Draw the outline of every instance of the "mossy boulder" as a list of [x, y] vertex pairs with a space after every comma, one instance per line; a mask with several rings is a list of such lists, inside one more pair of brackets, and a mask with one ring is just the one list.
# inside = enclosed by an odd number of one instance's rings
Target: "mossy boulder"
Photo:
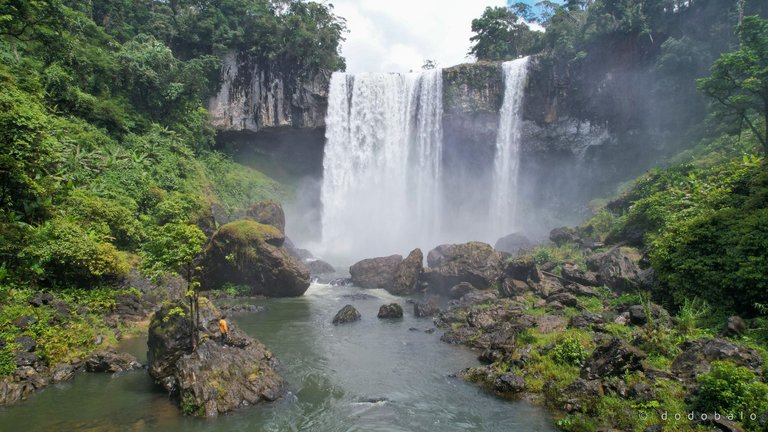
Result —
[[260, 201], [251, 205], [245, 212], [243, 219], [250, 219], [262, 224], [274, 226], [284, 233], [285, 231], [285, 215], [283, 209], [279, 203], [273, 200], [268, 200], [264, 201]]
[[203, 274], [203, 287], [213, 289], [220, 288], [227, 283], [249, 286], [252, 294], [276, 297], [301, 296], [309, 286], [309, 270], [283, 247], [285, 236], [278, 228], [271, 225], [262, 224], [252, 220], [239, 220], [222, 226], [212, 237], [203, 254], [202, 260]]
[[423, 252], [417, 247], [399, 264], [395, 273], [391, 287], [387, 290], [394, 295], [406, 295], [414, 293], [418, 290], [418, 282], [419, 278], [423, 272]]
[[193, 348], [189, 305], [187, 301], [179, 301], [165, 305], [155, 314], [150, 324], [148, 343], [149, 375], [168, 392], [177, 399], [183, 412], [189, 415], [213, 417], [238, 408], [276, 399], [280, 396], [283, 382], [275, 370], [275, 361], [270, 352], [264, 345], [230, 325], [230, 337], [224, 345], [218, 341], [218, 320], [221, 313], [208, 299], [200, 298], [199, 305], [198, 336], [200, 343]]
[[364, 288], [378, 288], [391, 289], [394, 281], [395, 275], [403, 259], [401, 255], [393, 255], [385, 257], [380, 257], [364, 259], [352, 265], [349, 269], [352, 281], [357, 286]]

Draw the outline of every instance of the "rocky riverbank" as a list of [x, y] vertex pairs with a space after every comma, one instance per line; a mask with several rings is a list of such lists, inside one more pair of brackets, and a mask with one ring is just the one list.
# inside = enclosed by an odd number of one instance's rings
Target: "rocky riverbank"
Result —
[[[414, 270], [419, 275], [416, 286], [427, 295], [438, 295], [453, 298], [434, 317], [435, 326], [443, 331], [443, 342], [465, 345], [478, 351], [478, 359], [485, 365], [461, 371], [460, 376], [504, 398], [523, 398], [541, 401], [558, 413], [558, 425], [566, 430], [713, 430], [767, 430], [768, 407], [757, 402], [753, 419], [712, 420], [716, 405], [709, 403], [722, 395], [703, 384], [709, 380], [729, 381], [741, 377], [744, 386], [753, 381], [756, 395], [768, 389], [764, 381], [765, 351], [742, 336], [747, 326], [740, 317], [723, 318], [721, 329], [702, 325], [707, 309], [691, 301], [673, 315], [651, 300], [650, 289], [655, 286], [652, 269], [645, 268], [640, 250], [616, 245], [610, 247], [581, 239], [574, 230], [558, 229], [550, 234], [555, 245], [531, 255], [512, 256], [479, 242], [438, 246], [427, 255], [428, 268]], [[392, 281], [402, 262], [399, 256], [369, 259], [354, 265], [353, 279], [392, 291]], [[557, 260], [557, 248], [567, 249], [573, 259]]]

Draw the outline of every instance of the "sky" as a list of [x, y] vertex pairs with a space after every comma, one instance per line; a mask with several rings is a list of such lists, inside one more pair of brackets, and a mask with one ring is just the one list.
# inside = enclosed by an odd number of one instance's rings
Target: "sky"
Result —
[[487, 6], [506, 6], [506, 0], [331, 0], [337, 15], [346, 18], [349, 32], [342, 46], [342, 52], [347, 62], [347, 73], [372, 72], [405, 72], [419, 70], [426, 59], [434, 60], [440, 68], [473, 61], [466, 55], [470, 47], [471, 21], [475, 18], [480, 17]]

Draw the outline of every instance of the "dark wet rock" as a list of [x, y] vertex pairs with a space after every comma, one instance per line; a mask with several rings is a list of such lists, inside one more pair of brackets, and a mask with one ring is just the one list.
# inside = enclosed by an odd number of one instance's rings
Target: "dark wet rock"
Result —
[[590, 270], [597, 273], [597, 279], [599, 283], [607, 286], [612, 290], [619, 293], [637, 290], [641, 285], [639, 274], [640, 270], [632, 257], [622, 251], [621, 248], [615, 248], [607, 252], [597, 254], [590, 256], [587, 260], [587, 265]]
[[479, 304], [483, 304], [491, 302], [498, 299], [497, 293], [490, 291], [485, 291], [473, 290], [461, 297], [459, 301], [459, 306], [466, 307]]
[[525, 381], [523, 377], [515, 373], [510, 372], [502, 375], [495, 380], [494, 385], [494, 389], [499, 392], [504, 393], [519, 393], [525, 390]]
[[706, 419], [702, 419], [700, 415], [697, 415], [694, 420], [694, 424], [697, 424], [714, 428], [714, 430], [724, 432], [746, 432], [737, 422], [729, 420], [725, 417], [721, 416], [717, 418], [713, 415], [708, 415]]
[[617, 376], [629, 371], [636, 371], [644, 369], [641, 362], [647, 357], [645, 353], [619, 338], [613, 337], [609, 343], [599, 346], [586, 361], [581, 371], [581, 377], [587, 379], [593, 379], [611, 376]]
[[403, 310], [401, 306], [395, 302], [391, 304], [383, 305], [381, 306], [377, 315], [378, 318], [386, 319], [399, 318], [403, 318]]
[[431, 328], [424, 331], [424, 332], [428, 334], [433, 334], [436, 330], [435, 328]]
[[304, 262], [305, 266], [308, 268], [311, 275], [325, 274], [330, 273], [334, 273], [335, 269], [332, 265], [324, 261], [317, 259], [309, 260]]
[[459, 299], [467, 294], [476, 290], [470, 283], [466, 282], [462, 282], [452, 287], [449, 292], [449, 298], [454, 299]]
[[334, 317], [332, 321], [333, 324], [340, 324], [352, 322], [357, 321], [361, 319], [361, 315], [353, 306], [348, 304], [338, 311]]
[[513, 279], [505, 279], [501, 284], [499, 291], [499, 294], [503, 297], [511, 298], [514, 297], [521, 296], [528, 292], [532, 291], [531, 285], [527, 282], [521, 280]]
[[29, 304], [35, 307], [39, 307], [43, 305], [48, 305], [52, 300], [53, 302], [54, 297], [51, 293], [39, 292], [29, 300]]
[[462, 282], [467, 282], [479, 289], [487, 289], [493, 286], [501, 275], [502, 271], [501, 259], [502, 255], [487, 244], [479, 242], [470, 242], [461, 244], [447, 244], [441, 245], [430, 251], [427, 256], [429, 269], [424, 272], [423, 278], [429, 286], [430, 290], [439, 293], [448, 293], [452, 287]]
[[351, 278], [339, 278], [332, 280], [329, 284], [332, 286], [352, 286], [353, 282]]
[[142, 368], [142, 366], [135, 357], [127, 353], [119, 353], [113, 350], [96, 352], [85, 361], [85, 370], [89, 372], [103, 372], [112, 373], [128, 371]]
[[413, 306], [414, 308], [414, 314], [417, 318], [426, 317], [431, 317], [439, 313], [440, 309], [433, 303], [429, 301], [424, 302], [414, 302]]
[[746, 367], [758, 375], [763, 375], [763, 359], [758, 351], [727, 340], [716, 338], [711, 338], [687, 342], [682, 345], [683, 352], [676, 357], [671, 366], [671, 372], [686, 380], [695, 381], [696, 376], [710, 372], [710, 362], [724, 360], [730, 361], [737, 365]]
[[747, 329], [747, 325], [745, 321], [741, 317], [737, 316], [732, 316], [728, 318], [726, 328], [723, 333], [724, 336], [729, 337], [738, 337], [742, 336]]
[[571, 293], [577, 296], [594, 297], [599, 297], [600, 293], [593, 287], [580, 284], [579, 283], [571, 282], [563, 285], [563, 290]]
[[565, 280], [579, 284], [592, 287], [600, 286], [601, 284], [598, 280], [597, 274], [593, 272], [585, 272], [581, 270], [575, 264], [565, 264], [562, 270], [562, 276]]
[[34, 352], [36, 348], [36, 341], [32, 338], [26, 335], [22, 335], [15, 338], [15, 342], [18, 346], [20, 351], [29, 352]]
[[124, 319], [128, 319], [139, 320], [144, 318], [147, 314], [142, 304], [141, 298], [135, 293], [130, 293], [117, 296], [115, 299], [116, 303], [115, 312]]
[[508, 259], [504, 264], [503, 273], [506, 278], [523, 281], [528, 281], [536, 283], [541, 282], [542, 276], [537, 267], [534, 258], [529, 255], [525, 256], [517, 257]]
[[73, 378], [76, 370], [75, 366], [68, 364], [61, 364], [52, 369], [51, 374], [51, 379], [53, 383], [57, 383], [69, 380]]
[[[587, 407], [592, 407], [597, 406], [596, 402], [604, 396], [604, 391], [599, 380], [590, 380], [579, 378], [564, 389], [560, 393], [556, 395], [559, 408], [569, 413], [576, 412], [584, 412]], [[545, 393], [547, 389], [545, 384]]]
[[600, 314], [592, 313], [586, 313], [574, 316], [570, 319], [569, 326], [576, 328], [592, 328], [604, 324], [604, 319]]
[[50, 303], [54, 310], [54, 316], [53, 321], [59, 323], [64, 322], [71, 314], [71, 310], [65, 302], [61, 300], [55, 300]]
[[633, 385], [629, 390], [628, 395], [633, 398], [643, 401], [650, 401], [656, 399], [656, 394], [654, 389], [649, 383], [645, 382], [641, 382]]
[[647, 324], [649, 316], [654, 323], [667, 326], [672, 322], [669, 314], [662, 306], [655, 304], [650, 304], [647, 312], [645, 306], [641, 305], [633, 305], [629, 307], [627, 311], [629, 314], [629, 323], [635, 325], [641, 326]]
[[581, 239], [575, 229], [567, 227], [559, 227], [551, 230], [549, 236], [550, 240], [559, 246], [560, 245], [568, 243], [580, 243]]
[[541, 282], [542, 283], [537, 284], [535, 294], [544, 300], [551, 295], [559, 293], [565, 291], [564, 287], [560, 280], [552, 277], [544, 277]]
[[578, 300], [573, 294], [562, 292], [551, 295], [546, 299], [548, 304], [558, 303], [564, 306], [569, 307], [578, 307]]
[[378, 288], [391, 289], [395, 275], [401, 262], [403, 261], [402, 256], [398, 255], [390, 255], [392, 256], [371, 258], [362, 260], [352, 265], [349, 269], [353, 284], [362, 288]]
[[477, 330], [467, 327], [461, 327], [457, 329], [452, 329], [447, 331], [441, 336], [440, 340], [446, 343], [453, 344], [466, 344], [468, 341], [476, 339], [479, 333]]
[[281, 206], [278, 202], [271, 200], [256, 202], [248, 208], [240, 219], [251, 219], [261, 224], [270, 225], [277, 228], [282, 232], [285, 233], [285, 215]]
[[[212, 417], [245, 406], [277, 399], [281, 392], [282, 380], [275, 371], [274, 359], [265, 346], [233, 326], [230, 327], [230, 340], [222, 345], [218, 340], [218, 319], [222, 314], [206, 299], [200, 298], [199, 345], [193, 349], [189, 321], [189, 309], [185, 302], [163, 306], [154, 316], [150, 325], [148, 344], [149, 373], [169, 393], [177, 396], [185, 413], [194, 415]], [[170, 313], [180, 307], [185, 314]]]
[[217, 289], [228, 283], [251, 287], [251, 294], [278, 297], [301, 296], [309, 286], [309, 271], [303, 264], [289, 254], [283, 246], [284, 234], [277, 228], [250, 220], [240, 220], [222, 226], [212, 237], [202, 256], [203, 278], [204, 285], [212, 289]]
[[399, 263], [394, 275], [392, 284], [388, 291], [393, 294], [398, 295], [406, 295], [411, 294], [417, 291], [419, 286], [419, 280], [423, 272], [423, 253], [418, 247], [410, 252], [406, 258]]
[[20, 366], [14, 372], [14, 378], [18, 381], [31, 383], [35, 390], [45, 387], [50, 384], [51, 380], [50, 376], [46, 373], [40, 373], [37, 369], [30, 366]]
[[15, 319], [15, 320], [11, 323], [17, 327], [21, 328], [25, 328], [37, 322], [37, 320], [35, 317], [27, 315], [23, 315]]
[[526, 236], [520, 233], [512, 233], [497, 240], [494, 246], [494, 249], [514, 255], [524, 253], [532, 248], [534, 245]]
[[41, 363], [41, 359], [36, 355], [32, 353], [24, 351], [20, 351], [15, 353], [15, 364], [18, 366], [31, 366], [36, 367]]

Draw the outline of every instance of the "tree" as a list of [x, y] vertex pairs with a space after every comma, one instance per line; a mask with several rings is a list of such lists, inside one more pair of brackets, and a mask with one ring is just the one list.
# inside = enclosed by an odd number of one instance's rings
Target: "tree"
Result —
[[531, 30], [525, 22], [509, 8], [501, 7], [487, 7], [480, 18], [472, 20], [472, 31], [477, 34], [469, 38], [474, 44], [468, 53], [475, 56], [481, 60], [507, 60], [516, 58], [520, 56], [532, 53], [538, 45], [539, 33]]
[[432, 70], [436, 68], [438, 63], [434, 60], [430, 59], [426, 59], [423, 64], [421, 68], [423, 69], [421, 70]]
[[766, 155], [768, 155], [768, 20], [755, 16], [745, 17], [737, 31], [741, 45], [738, 50], [722, 54], [712, 67], [710, 76], [697, 81], [699, 89], [706, 95], [714, 99], [721, 108], [728, 114], [736, 116], [742, 124], [746, 124], [759, 140]]

